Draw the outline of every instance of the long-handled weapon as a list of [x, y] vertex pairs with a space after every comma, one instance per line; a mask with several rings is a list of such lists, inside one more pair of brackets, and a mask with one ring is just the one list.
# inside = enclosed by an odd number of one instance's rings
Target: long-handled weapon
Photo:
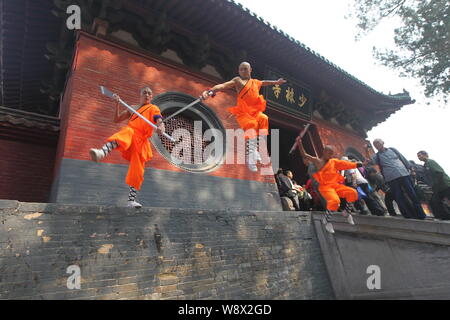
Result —
[[[130, 110], [131, 112], [135, 114], [151, 126], [156, 129], [157, 129], [157, 126], [150, 121], [135, 110], [121, 99], [119, 97], [119, 102], [124, 106]], [[106, 88], [104, 86], [100, 86], [101, 93], [111, 98], [114, 98], [114, 94]], [[172, 142], [176, 142], [171, 136], [166, 133], [164, 133], [162, 134]]]
[[[200, 97], [200, 98], [194, 101], [188, 105], [179, 110], [163, 120], [163, 122], [167, 122], [170, 119], [181, 113], [191, 107], [204, 100], [203, 96]], [[215, 95], [214, 91], [210, 90], [209, 89], [208, 94], [209, 96], [213, 96]]]
[[[304, 137], [308, 130], [311, 125], [312, 124], [307, 124], [303, 130], [301, 132], [299, 136], [301, 140]], [[298, 146], [296, 141], [292, 147], [289, 153], [290, 154], [292, 154]]]

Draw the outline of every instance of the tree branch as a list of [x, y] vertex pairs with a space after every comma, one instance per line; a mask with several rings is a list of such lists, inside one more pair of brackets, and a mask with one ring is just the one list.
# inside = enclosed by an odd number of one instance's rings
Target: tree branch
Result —
[[403, 5], [407, 0], [401, 0], [398, 4], [393, 7], [395, 8], [393, 8], [386, 14], [385, 15], [381, 14], [381, 19], [385, 18], [392, 14], [392, 13]]

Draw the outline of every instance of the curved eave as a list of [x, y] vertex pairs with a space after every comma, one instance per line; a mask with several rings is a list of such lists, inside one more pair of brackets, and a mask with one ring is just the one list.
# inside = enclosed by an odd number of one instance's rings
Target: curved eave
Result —
[[[271, 24], [241, 4], [233, 0], [224, 0], [235, 6], [234, 7], [238, 10], [246, 13], [249, 19], [254, 19], [264, 26], [266, 33], [275, 33], [285, 41], [295, 45], [291, 50], [293, 55], [300, 53], [303, 57], [305, 55], [311, 55], [316, 63], [320, 64], [333, 76], [348, 83], [348, 84], [361, 90], [367, 95], [372, 96], [374, 100], [382, 101], [391, 103], [395, 105], [406, 105], [415, 102], [413, 102], [408, 94], [400, 96], [396, 95], [386, 95], [376, 90], [347, 72], [329, 60], [275, 26]], [[215, 0], [211, 0], [210, 1], [215, 2]]]

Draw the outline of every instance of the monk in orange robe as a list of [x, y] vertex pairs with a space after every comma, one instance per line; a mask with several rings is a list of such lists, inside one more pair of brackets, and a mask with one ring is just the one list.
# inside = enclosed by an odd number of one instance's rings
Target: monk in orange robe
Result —
[[[304, 162], [307, 166], [311, 165], [315, 167], [315, 172], [312, 176], [315, 186], [326, 203], [326, 208], [329, 214], [333, 211], [338, 211], [340, 204], [340, 199], [343, 198], [350, 203], [354, 202], [358, 200], [358, 194], [356, 190], [343, 184], [344, 178], [339, 171], [353, 169], [362, 166], [362, 163], [358, 162], [357, 163], [333, 158], [334, 154], [334, 148], [331, 146], [325, 146], [322, 158], [314, 157], [306, 153], [302, 144], [302, 140], [299, 136], [297, 139], [297, 143], [299, 150]], [[343, 213], [347, 220], [350, 224], [354, 224], [351, 213], [344, 209]], [[327, 224], [327, 230], [331, 232], [332, 226]]]
[[[148, 140], [153, 134], [153, 128], [139, 117], [128, 109], [121, 111], [119, 109], [119, 96], [113, 95], [117, 102], [114, 118], [114, 122], [118, 123], [129, 118], [128, 124], [119, 131], [107, 139], [107, 143], [100, 149], [90, 149], [90, 153], [92, 160], [98, 162], [107, 156], [115, 149], [121, 152], [123, 158], [130, 162], [128, 173], [126, 178], [126, 182], [130, 187], [130, 192], [127, 206], [138, 208], [143, 206], [136, 201], [137, 192], [141, 187], [144, 180], [144, 174], [145, 162], [150, 161], [152, 157], [152, 152], [150, 144]], [[152, 91], [149, 87], [141, 88], [141, 105], [132, 107], [143, 116], [158, 126], [158, 131], [162, 132], [166, 131], [164, 125], [160, 110], [158, 107], [150, 103], [152, 96]]]
[[280, 85], [286, 82], [283, 78], [276, 81], [262, 81], [251, 78], [252, 66], [247, 62], [242, 62], [239, 67], [239, 76], [227, 82], [215, 86], [203, 92], [202, 97], [206, 99], [213, 93], [230, 89], [235, 89], [238, 94], [237, 99], [237, 105], [227, 109], [233, 115], [234, 115], [239, 125], [245, 132], [245, 136], [248, 150], [247, 164], [252, 173], [257, 171], [256, 161], [261, 161], [261, 157], [257, 149], [257, 140], [258, 136], [267, 136], [269, 128], [269, 118], [263, 113], [266, 109], [266, 102], [264, 98], [260, 93], [261, 86]]

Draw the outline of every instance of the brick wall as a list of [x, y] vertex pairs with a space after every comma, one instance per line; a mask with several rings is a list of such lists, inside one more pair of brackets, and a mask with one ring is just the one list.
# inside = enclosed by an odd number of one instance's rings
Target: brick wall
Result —
[[[103, 145], [106, 139], [121, 128], [126, 123], [116, 124], [112, 121], [116, 103], [101, 94], [99, 86], [104, 85], [130, 104], [139, 104], [139, 90], [144, 86], [150, 85], [155, 96], [170, 91], [198, 96], [206, 88], [213, 86], [217, 81], [204, 74], [190, 70], [183, 66], [170, 63], [82, 33], [77, 42], [75, 57], [63, 100], [61, 106], [61, 128], [52, 190], [51, 201], [59, 203], [122, 205], [128, 192], [125, 187], [125, 170], [129, 163], [121, 157], [120, 152], [114, 152], [99, 164], [92, 163], [89, 156], [89, 149]], [[281, 206], [274, 177], [250, 172], [245, 164], [223, 165], [213, 172], [201, 174], [188, 173], [169, 163], [152, 145], [154, 158], [146, 164], [146, 178], [139, 196], [146, 203], [154, 203], [155, 194], [160, 194], [157, 199], [165, 207], [211, 208], [218, 209], [226, 207], [251, 209], [280, 210]], [[207, 101], [209, 108], [217, 115], [225, 129], [239, 129], [236, 121], [225, 109], [236, 103], [236, 93], [229, 91]]]
[[[182, 209], [143, 209], [139, 211], [109, 207], [88, 207], [56, 205], [24, 204], [0, 201], [0, 218], [3, 222], [0, 226], [0, 299], [253, 299], [325, 299], [334, 298], [310, 215], [306, 213], [278, 212], [201, 211]], [[81, 269], [81, 290], [67, 290], [67, 267], [77, 264]]]
[[56, 147], [51, 145], [42, 145], [35, 142], [29, 142], [17, 140], [12, 140], [0, 139], [0, 199], [8, 199], [29, 202], [47, 202], [49, 199], [52, 181]]
[[361, 155], [365, 156], [366, 144], [365, 139], [358, 135], [342, 128], [329, 122], [318, 119], [314, 119], [314, 122], [317, 126], [318, 132], [324, 146], [327, 145], [334, 145], [336, 152], [336, 156], [339, 157], [343, 156], [346, 150], [351, 147], [357, 150]]

